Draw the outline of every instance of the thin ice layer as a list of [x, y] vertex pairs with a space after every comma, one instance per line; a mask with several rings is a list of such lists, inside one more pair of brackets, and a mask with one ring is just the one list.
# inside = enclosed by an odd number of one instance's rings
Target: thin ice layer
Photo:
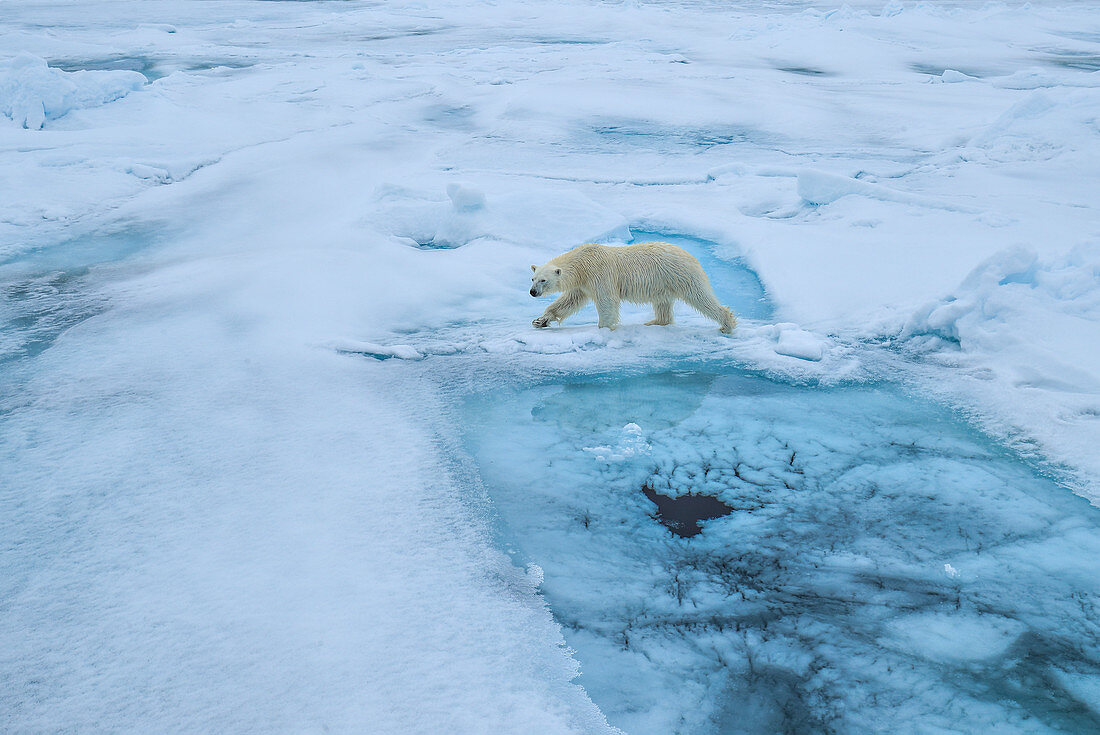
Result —
[[[501, 516], [505, 538], [547, 573], [543, 589], [583, 665], [582, 683], [614, 724], [635, 733], [884, 731], [900, 723], [967, 731], [1086, 731], [1100, 726], [1094, 701], [1058, 677], [1100, 678], [1100, 619], [1093, 561], [1100, 550], [1100, 511], [996, 447], [940, 408], [882, 386], [823, 389], [782, 385], [736, 372], [718, 375], [687, 372], [541, 387], [473, 401], [466, 410], [473, 451]], [[702, 534], [683, 539], [660, 524], [652, 492], [668, 496], [711, 495], [734, 512], [702, 522]]]

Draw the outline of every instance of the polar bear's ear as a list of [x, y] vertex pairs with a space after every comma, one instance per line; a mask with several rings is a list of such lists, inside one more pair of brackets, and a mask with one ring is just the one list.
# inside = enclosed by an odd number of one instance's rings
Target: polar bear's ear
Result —
[[537, 266], [532, 264], [531, 267], [532, 272], [536, 271], [537, 270]]
[[555, 274], [558, 275], [560, 275], [562, 271], [561, 272], [561, 268], [556, 268], [555, 270]]

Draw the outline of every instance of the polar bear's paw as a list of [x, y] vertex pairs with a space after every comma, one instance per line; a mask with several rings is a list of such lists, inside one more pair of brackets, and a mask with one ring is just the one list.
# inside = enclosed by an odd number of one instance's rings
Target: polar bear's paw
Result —
[[725, 334], [731, 334], [737, 326], [737, 319], [730, 309], [723, 307], [724, 311], [724, 317], [721, 321], [721, 326], [720, 331]]
[[549, 324], [551, 320], [548, 316], [543, 315], [533, 320], [532, 323], [533, 326], [538, 329], [546, 328]]

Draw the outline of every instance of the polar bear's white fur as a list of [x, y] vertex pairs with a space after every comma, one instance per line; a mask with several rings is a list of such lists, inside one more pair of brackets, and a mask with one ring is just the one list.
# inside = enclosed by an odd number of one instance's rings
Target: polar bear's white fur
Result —
[[673, 322], [673, 304], [678, 298], [720, 324], [722, 333], [730, 333], [736, 326], [736, 319], [731, 311], [718, 302], [708, 279], [697, 259], [684, 250], [669, 243], [648, 242], [627, 246], [581, 245], [553, 259], [543, 266], [533, 266], [531, 294], [535, 298], [548, 293], [563, 293], [532, 324], [537, 328], [544, 328], [552, 321], [561, 322], [591, 301], [595, 302], [599, 318], [598, 326], [615, 330], [619, 324], [620, 301], [653, 304], [655, 317], [646, 325], [667, 325]]

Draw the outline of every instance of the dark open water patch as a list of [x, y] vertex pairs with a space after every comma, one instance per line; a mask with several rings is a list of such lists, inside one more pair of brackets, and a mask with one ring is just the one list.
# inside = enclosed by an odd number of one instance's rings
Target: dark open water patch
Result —
[[[684, 371], [626, 378], [588, 377], [470, 397], [461, 411], [469, 445], [498, 518], [502, 542], [545, 570], [544, 592], [582, 666], [581, 682], [613, 723], [632, 733], [785, 732], [1100, 732], [1100, 590], [1094, 564], [1100, 556], [1100, 512], [937, 406], [885, 385], [827, 388], [779, 383], [732, 368], [715, 373]], [[653, 507], [659, 498], [711, 497], [733, 511], [706, 521], [701, 534], [673, 535]]]
[[683, 538], [690, 538], [702, 532], [702, 522], [725, 516], [733, 512], [733, 508], [713, 496], [691, 494], [673, 497], [661, 494], [648, 485], [643, 485], [642, 493], [655, 505], [658, 520], [674, 534]]

